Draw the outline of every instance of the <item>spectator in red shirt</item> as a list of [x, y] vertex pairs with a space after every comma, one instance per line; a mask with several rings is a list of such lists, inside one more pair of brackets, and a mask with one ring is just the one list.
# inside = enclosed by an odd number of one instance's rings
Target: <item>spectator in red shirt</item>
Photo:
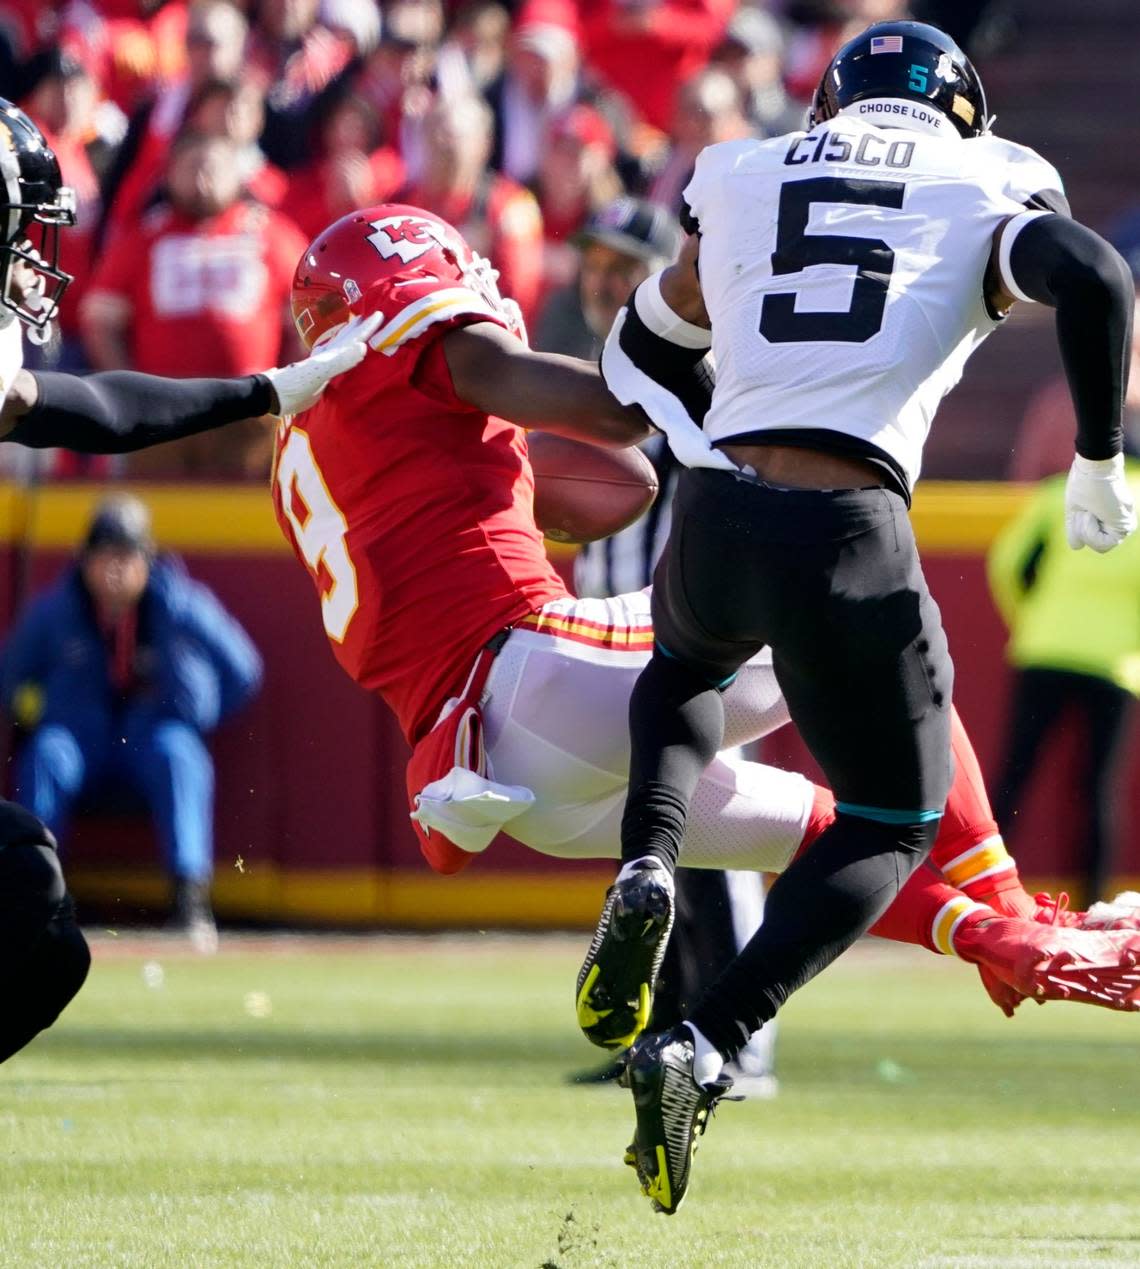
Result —
[[246, 18], [229, 0], [197, 0], [189, 11], [186, 35], [186, 67], [184, 73], [166, 86], [132, 116], [125, 139], [105, 184], [106, 220], [98, 235], [107, 242], [121, 229], [133, 230], [147, 205], [153, 199], [164, 174], [171, 144], [182, 126], [190, 102], [207, 83], [236, 81], [241, 71], [248, 30]]
[[289, 182], [285, 174], [275, 165], [269, 162], [258, 143], [264, 123], [264, 94], [256, 82], [240, 80], [235, 82], [213, 81], [202, 87], [188, 108], [185, 125], [187, 129], [205, 136], [225, 137], [234, 144], [239, 173], [243, 188], [251, 197], [269, 207], [280, 207], [285, 200]]
[[499, 287], [504, 295], [515, 299], [528, 320], [535, 312], [541, 286], [543, 245], [541, 212], [531, 192], [488, 168], [493, 120], [490, 108], [480, 98], [468, 96], [453, 99], [442, 97], [435, 101], [424, 120], [425, 159], [422, 177], [406, 189], [399, 201], [428, 209], [454, 225], [474, 250], [487, 257], [500, 274]]
[[313, 239], [333, 222], [350, 211], [391, 200], [405, 182], [404, 165], [395, 149], [380, 144], [381, 128], [378, 116], [367, 99], [348, 91], [331, 98], [317, 117], [317, 158], [291, 174], [285, 207], [306, 236]]
[[670, 126], [678, 87], [703, 67], [722, 37], [736, 0], [580, 0], [585, 63], [611, 88], [624, 95], [642, 118], [664, 133]]
[[[172, 151], [167, 178], [168, 202], [150, 211], [135, 234], [118, 238], [98, 263], [79, 315], [90, 362], [99, 370], [132, 368], [144, 372], [185, 377], [246, 375], [286, 359], [291, 351], [282, 339], [291, 326], [286, 314], [293, 272], [306, 243], [295, 225], [279, 213], [243, 198], [234, 145], [229, 140], [183, 133]], [[231, 435], [227, 428], [132, 457], [131, 470], [155, 474], [243, 475], [266, 452], [260, 428]]]
[[538, 198], [544, 226], [543, 297], [552, 289], [568, 285], [578, 273], [579, 253], [567, 240], [578, 231], [589, 217], [616, 198], [623, 190], [614, 165], [616, 149], [612, 131], [603, 116], [591, 106], [579, 104], [555, 121], [548, 134], [538, 174]]

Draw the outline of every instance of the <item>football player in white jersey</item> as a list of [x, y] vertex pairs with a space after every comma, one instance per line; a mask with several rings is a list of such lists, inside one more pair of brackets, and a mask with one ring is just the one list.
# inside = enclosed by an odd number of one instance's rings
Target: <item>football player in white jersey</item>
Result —
[[607, 899], [578, 983], [611, 1009], [578, 1009], [586, 1034], [601, 1044], [651, 990], [672, 918], [672, 880], [693, 788], [722, 742], [724, 689], [747, 659], [767, 645], [790, 712], [838, 798], [836, 823], [774, 884], [762, 929], [678, 1028], [638, 1040], [626, 1068], [638, 1116], [630, 1161], [659, 1210], [675, 1211], [687, 1187], [691, 1149], [711, 1103], [725, 1090], [722, 1065], [800, 987], [865, 932], [931, 848], [953, 771], [948, 733], [953, 671], [939, 615], [922, 573], [907, 512], [933, 414], [974, 348], [999, 325], [1015, 299], [1050, 304], [1079, 422], [1065, 509], [1070, 545], [1108, 551], [1134, 530], [1137, 521], [1123, 473], [1121, 409], [1134, 297], [1125, 261], [1097, 235], [1070, 219], [1057, 172], [1034, 152], [991, 135], [982, 83], [964, 53], [941, 30], [911, 21], [875, 24], [837, 52], [818, 87], [808, 133], [712, 145], [701, 154], [685, 196], [690, 243], [680, 262], [641, 284], [611, 332], [601, 365], [610, 388], [624, 403], [639, 402], [668, 434], [671, 410], [685, 394], [681, 362], [697, 367], [711, 346], [717, 375], [704, 423], [710, 451], [688, 457], [676, 499], [670, 548], [655, 575], [652, 610], [657, 646], [632, 695], [630, 788], [622, 829], [622, 867]]
[[[351, 325], [302, 363], [239, 379], [172, 380], [125, 372], [78, 376], [23, 370], [23, 335], [44, 342], [71, 276], [59, 268], [59, 232], [75, 221], [74, 193], [63, 185], [57, 159], [32, 119], [12, 104], [0, 98], [0, 438], [35, 448], [62, 446], [88, 453], [121, 453], [264, 413], [292, 413], [313, 404], [331, 377], [359, 364], [381, 315]], [[89, 951], [74, 916], [50, 831], [26, 809], [0, 798], [0, 1063], [53, 1023], [84, 983], [90, 962]]]

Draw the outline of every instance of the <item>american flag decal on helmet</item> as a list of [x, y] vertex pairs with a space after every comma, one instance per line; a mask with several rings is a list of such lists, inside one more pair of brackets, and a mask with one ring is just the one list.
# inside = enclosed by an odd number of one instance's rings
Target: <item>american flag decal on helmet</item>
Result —
[[870, 54], [903, 53], [903, 37], [898, 35], [872, 37], [870, 43]]

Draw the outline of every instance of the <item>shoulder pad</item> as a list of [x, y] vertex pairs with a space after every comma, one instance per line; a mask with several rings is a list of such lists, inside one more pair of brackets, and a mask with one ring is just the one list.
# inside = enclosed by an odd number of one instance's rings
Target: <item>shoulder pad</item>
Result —
[[507, 316], [489, 301], [474, 290], [451, 279], [439, 279], [426, 274], [407, 278], [388, 280], [380, 292], [374, 292], [376, 306], [383, 312], [385, 320], [369, 342], [372, 348], [389, 356], [393, 356], [400, 347], [419, 336], [431, 326], [464, 317], [488, 320], [504, 326], [509, 326]]
[[683, 192], [683, 199], [691, 215], [699, 222], [709, 209], [709, 200], [717, 197], [716, 188], [720, 178], [734, 167], [744, 155], [756, 152], [764, 143], [752, 138], [722, 142], [707, 147], [698, 155], [693, 174]]
[[1063, 196], [1064, 188], [1062, 179], [1056, 168], [1031, 148], [993, 135], [989, 135], [970, 140], [969, 145], [978, 147], [984, 152], [987, 168], [991, 165], [999, 175], [1005, 193], [1018, 203], [1027, 204], [1037, 196], [1049, 192]]

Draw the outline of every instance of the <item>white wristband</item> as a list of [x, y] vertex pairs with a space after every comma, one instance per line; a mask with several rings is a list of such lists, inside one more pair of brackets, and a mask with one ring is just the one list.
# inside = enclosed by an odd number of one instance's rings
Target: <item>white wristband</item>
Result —
[[711, 348], [712, 332], [687, 321], [674, 312], [660, 292], [661, 271], [644, 280], [634, 292], [634, 304], [637, 314], [648, 329], [660, 337], [683, 348], [698, 350]]
[[1124, 471], [1124, 457], [1121, 452], [1109, 458], [1101, 460], [1094, 460], [1075, 454], [1073, 462], [1073, 469], [1083, 474], [1100, 476], [1123, 475]]

